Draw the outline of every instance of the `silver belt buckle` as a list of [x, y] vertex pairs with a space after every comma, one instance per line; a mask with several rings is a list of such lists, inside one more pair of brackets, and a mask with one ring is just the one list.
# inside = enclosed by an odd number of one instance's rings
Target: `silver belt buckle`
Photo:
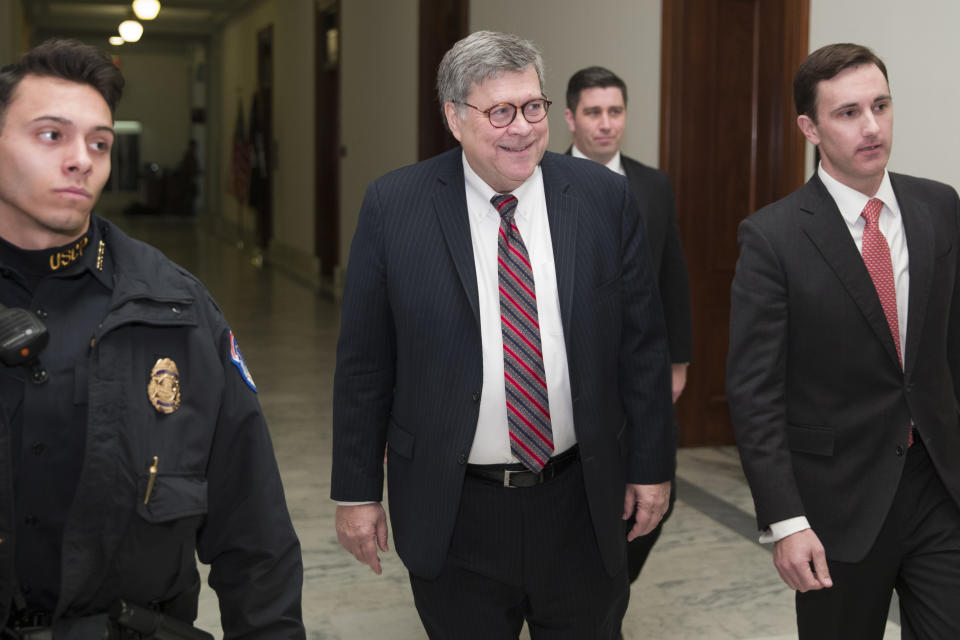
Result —
[[[503, 486], [507, 488], [518, 488], [510, 484], [510, 479], [514, 474], [533, 473], [533, 472], [527, 469], [513, 471], [511, 470], [504, 470], [504, 479]], [[542, 484], [544, 476], [542, 470], [535, 474], [539, 479]]]

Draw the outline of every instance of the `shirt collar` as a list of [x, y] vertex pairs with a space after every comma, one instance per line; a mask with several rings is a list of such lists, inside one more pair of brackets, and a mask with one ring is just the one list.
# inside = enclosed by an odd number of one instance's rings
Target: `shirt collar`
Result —
[[884, 170], [884, 175], [876, 194], [868, 196], [840, 182], [825, 171], [821, 162], [818, 168], [818, 176], [835, 202], [847, 224], [852, 226], [858, 221], [865, 206], [871, 198], [879, 198], [884, 204], [886, 209], [896, 216], [899, 216], [899, 207], [893, 190], [888, 171]]
[[[472, 191], [482, 198], [485, 202], [489, 203], [492, 197], [498, 193], [483, 180], [472, 168], [466, 158], [464, 153], [462, 159], [466, 188]], [[533, 197], [535, 193], [535, 186], [537, 182], [542, 182], [542, 173], [539, 163], [530, 177], [514, 190], [510, 192], [518, 199], [519, 203], [515, 216], [521, 218], [526, 218], [526, 208], [522, 206], [524, 202], [524, 198], [528, 196]], [[492, 204], [485, 210], [484, 215], [498, 215]]]
[[[621, 154], [619, 149], [612, 158], [604, 165], [609, 169], [621, 175], [625, 175], [622, 165]], [[586, 159], [590, 159], [578, 149], [574, 143], [571, 147], [571, 155], [574, 157]]]

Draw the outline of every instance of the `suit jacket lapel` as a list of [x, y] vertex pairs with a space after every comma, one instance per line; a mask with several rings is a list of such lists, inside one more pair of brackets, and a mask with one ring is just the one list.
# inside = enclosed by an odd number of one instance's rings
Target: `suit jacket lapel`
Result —
[[573, 302], [575, 267], [576, 233], [579, 215], [579, 207], [577, 199], [566, 194], [569, 184], [547, 152], [541, 164], [547, 211], [554, 257], [558, 294], [562, 321], [566, 336], [570, 336], [570, 324]]
[[439, 226], [447, 244], [452, 259], [472, 309], [478, 330], [480, 326], [479, 313], [479, 298], [475, 262], [473, 254], [471, 233], [467, 208], [462, 162], [462, 155], [458, 153], [450, 153], [451, 162], [438, 175], [438, 186], [433, 197], [433, 204]]
[[904, 363], [905, 371], [910, 372], [915, 361], [921, 337], [929, 293], [933, 277], [934, 249], [933, 227], [930, 218], [930, 212], [924, 203], [898, 188], [898, 182], [895, 174], [891, 174], [891, 183], [894, 189], [901, 212], [905, 232], [909, 258], [909, 282], [908, 315]]
[[805, 186], [800, 208], [807, 215], [801, 224], [807, 236], [811, 239], [859, 308], [892, 360], [900, 366], [894, 342], [874, 285], [845, 221], [835, 203], [818, 177], [814, 175]]

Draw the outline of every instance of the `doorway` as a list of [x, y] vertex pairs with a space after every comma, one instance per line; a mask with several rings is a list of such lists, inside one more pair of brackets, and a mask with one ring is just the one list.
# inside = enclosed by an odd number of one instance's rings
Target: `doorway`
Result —
[[440, 107], [436, 95], [437, 70], [444, 54], [458, 41], [468, 34], [469, 24], [469, 0], [419, 0], [418, 102], [418, 159], [423, 160], [453, 148], [459, 144], [442, 123]]
[[315, 95], [315, 255], [319, 258], [321, 279], [331, 284], [339, 257], [339, 169], [340, 147], [339, 135], [340, 123], [340, 61], [341, 37], [339, 21], [340, 11], [340, 1], [336, 0], [324, 8], [317, 7], [315, 17], [315, 58], [316, 72]]
[[275, 149], [273, 134], [273, 58], [274, 44], [273, 25], [268, 25], [257, 33], [257, 72], [258, 83], [254, 98], [254, 105], [251, 111], [251, 176], [249, 202], [256, 212], [257, 224], [257, 244], [263, 250], [269, 246], [273, 231], [273, 168], [275, 157]]

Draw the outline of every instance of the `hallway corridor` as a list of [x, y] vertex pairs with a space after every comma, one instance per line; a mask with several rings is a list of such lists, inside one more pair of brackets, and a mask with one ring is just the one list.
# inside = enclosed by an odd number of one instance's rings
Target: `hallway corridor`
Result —
[[[378, 577], [338, 546], [333, 522], [335, 506], [329, 498], [331, 435], [331, 395], [339, 317], [339, 306], [273, 269], [253, 267], [250, 257], [221, 238], [210, 237], [198, 223], [178, 218], [124, 218], [113, 220], [131, 234], [156, 246], [204, 281], [228, 318], [254, 378], [271, 431], [291, 513], [303, 549], [304, 571], [303, 611], [310, 640], [416, 640], [424, 637], [413, 603], [406, 572], [392, 549], [383, 557], [384, 573]], [[622, 633], [627, 640], [787, 640], [795, 637], [793, 597], [773, 568], [768, 547], [757, 545], [752, 503], [733, 447], [681, 449], [678, 462], [678, 499], [675, 510], [633, 591]], [[215, 595], [204, 585], [197, 625], [220, 636]], [[899, 640], [899, 626], [890, 621], [885, 640]]]

